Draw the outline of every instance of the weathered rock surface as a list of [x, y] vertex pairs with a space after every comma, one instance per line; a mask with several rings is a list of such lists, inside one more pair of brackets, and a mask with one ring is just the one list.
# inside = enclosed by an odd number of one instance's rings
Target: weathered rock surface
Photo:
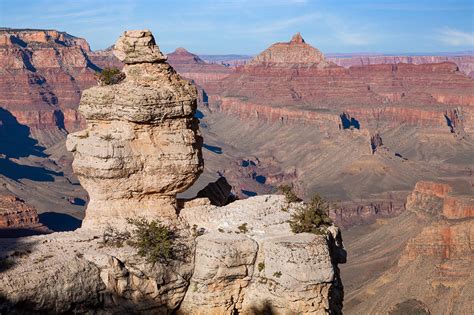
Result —
[[[204, 234], [193, 238], [184, 230], [180, 233], [191, 254], [167, 264], [150, 264], [135, 254], [135, 250], [126, 244], [119, 248], [103, 246], [100, 231], [85, 230], [12, 240], [0, 240], [0, 251], [2, 258], [10, 261], [8, 268], [1, 270], [0, 284], [0, 308], [7, 310], [58, 312], [97, 311], [105, 314], [123, 312], [134, 314], [146, 312], [164, 314], [175, 312], [180, 314], [258, 314], [270, 310], [275, 314], [286, 314], [290, 312], [302, 314], [341, 314], [343, 292], [337, 264], [345, 262], [345, 254], [340, 233], [336, 227], [330, 227], [327, 235], [291, 234], [287, 221], [294, 210], [293, 205], [288, 213], [280, 209], [287, 205], [283, 196], [260, 196], [235, 202], [223, 207], [207, 205], [195, 207], [185, 207], [181, 212], [181, 227], [196, 225]], [[238, 227], [247, 222], [247, 232]]]
[[27, 205], [21, 200], [14, 196], [10, 195], [6, 195], [4, 196], [0, 196], [0, 228], [19, 227], [23, 227], [33, 226], [39, 224], [38, 216], [35, 209]]
[[290, 217], [290, 213], [281, 210], [286, 203], [281, 196], [259, 196], [240, 201], [236, 201], [225, 207], [219, 208], [208, 206], [197, 208], [182, 209], [181, 215], [189, 223], [205, 229], [209, 233], [197, 239], [195, 271], [191, 280], [189, 289], [181, 306], [183, 311], [200, 310], [197, 314], [231, 314], [233, 310], [246, 314], [258, 313], [269, 307], [276, 315], [291, 312], [307, 314], [339, 313], [342, 300], [342, 286], [336, 264], [345, 262], [345, 253], [339, 231], [333, 227], [327, 236], [319, 236], [311, 234], [294, 234], [290, 232], [287, 221]]
[[0, 105], [11, 111], [20, 123], [39, 130], [50, 129], [65, 129], [74, 131], [83, 127], [83, 122], [76, 113], [81, 91], [95, 84], [94, 73], [98, 68], [91, 63], [87, 55], [90, 50], [88, 43], [83, 39], [72, 36], [66, 33], [52, 30], [0, 29], [0, 66], [3, 70], [0, 74]]
[[115, 85], [94, 87], [83, 92], [79, 110], [89, 124], [85, 130], [69, 135], [66, 147], [74, 154], [73, 168], [83, 187], [89, 192], [90, 200], [84, 222], [85, 226], [99, 224], [135, 216], [176, 218], [176, 194], [188, 188], [198, 177], [203, 167], [201, 152], [202, 140], [198, 132], [198, 125], [195, 117], [197, 92], [194, 86], [181, 78], [165, 60], [149, 31], [132, 31], [124, 33], [115, 46], [117, 57], [125, 63], [123, 70], [126, 76], [125, 80]]

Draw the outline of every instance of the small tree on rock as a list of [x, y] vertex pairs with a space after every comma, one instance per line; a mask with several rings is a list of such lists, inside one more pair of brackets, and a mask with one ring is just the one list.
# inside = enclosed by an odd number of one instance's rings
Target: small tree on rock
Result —
[[305, 205], [298, 208], [295, 213], [291, 215], [290, 224], [291, 230], [295, 233], [307, 233], [322, 234], [325, 232], [325, 228], [333, 223], [329, 216], [329, 205], [327, 201], [322, 198], [319, 194], [315, 194], [311, 199], [309, 203]]

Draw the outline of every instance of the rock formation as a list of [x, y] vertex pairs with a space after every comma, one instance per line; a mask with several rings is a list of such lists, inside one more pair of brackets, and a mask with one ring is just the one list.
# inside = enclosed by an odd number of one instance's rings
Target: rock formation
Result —
[[[368, 245], [363, 242], [383, 242], [384, 247], [370, 246], [371, 250], [350, 257], [355, 260], [349, 270], [343, 270], [343, 277], [350, 272], [365, 274], [372, 273], [368, 278], [360, 278], [356, 289], [351, 291], [347, 297], [347, 313], [383, 313], [392, 309], [398, 304], [408, 304], [414, 299], [423, 304], [430, 314], [469, 314], [473, 308], [474, 291], [471, 284], [474, 278], [472, 263], [474, 259], [473, 243], [474, 235], [474, 196], [472, 187], [461, 187], [455, 183], [419, 181], [407, 199], [406, 212], [396, 218], [386, 221], [363, 236], [364, 240], [357, 239], [359, 250]], [[386, 262], [381, 273], [382, 255], [391, 261]], [[411, 313], [408, 305], [404, 313]]]
[[337, 263], [344, 263], [346, 258], [340, 233], [333, 225], [327, 236], [319, 236], [305, 233], [296, 235], [289, 231], [288, 220], [291, 216], [280, 208], [285, 202], [283, 196], [258, 196], [246, 200], [236, 201], [223, 208], [208, 206], [184, 209], [181, 214], [186, 221], [199, 227], [203, 227], [207, 233], [197, 239], [194, 272], [190, 281], [190, 286], [181, 306], [182, 314], [231, 314], [236, 311], [240, 314], [260, 314], [270, 310], [274, 314], [298, 313], [307, 314], [342, 313], [340, 308], [343, 296], [342, 285], [337, 267]]
[[[356, 66], [346, 69], [327, 61], [317, 49], [304, 42], [301, 36], [297, 33], [289, 43], [275, 43], [244, 66], [238, 67], [236, 71], [219, 82], [209, 84], [206, 88], [211, 106], [232, 114], [238, 113], [242, 118], [253, 117], [274, 121], [291, 122], [300, 122], [324, 125], [328, 120], [337, 122], [341, 112], [357, 118], [363, 127], [376, 129], [383, 126], [397, 126], [401, 124], [407, 124], [416, 126], [446, 128], [445, 110], [457, 106], [463, 107], [465, 129], [471, 130], [474, 122], [471, 118], [474, 101], [474, 81], [459, 71], [456, 64], [448, 62], [433, 64], [383, 64]], [[328, 125], [333, 128], [339, 127], [337, 123]]]
[[45, 131], [58, 129], [77, 130], [83, 126], [80, 118], [76, 112], [82, 90], [95, 84], [94, 73], [98, 68], [91, 63], [87, 55], [90, 50], [88, 43], [83, 39], [72, 36], [66, 33], [52, 30], [0, 29], [0, 66], [4, 71], [0, 75], [0, 104], [12, 112], [19, 122], [32, 128]]
[[181, 75], [199, 85], [205, 87], [208, 82], [216, 82], [228, 76], [233, 70], [218, 64], [211, 64], [204, 61], [198, 56], [189, 52], [183, 48], [177, 48], [175, 51], [167, 55], [169, 63]]
[[14, 228], [22, 227], [26, 227], [38, 225], [39, 221], [37, 213], [35, 209], [27, 205], [22, 201], [16, 197], [11, 195], [4, 195], [0, 197], [0, 229], [7, 228], [16, 227]]
[[[290, 207], [289, 212], [280, 210], [286, 203], [283, 196], [260, 196], [235, 202], [223, 207], [210, 206], [185, 207], [180, 214], [182, 220], [189, 226], [195, 226], [204, 234], [187, 238], [190, 254], [183, 260], [172, 261], [167, 264], [150, 264], [135, 254], [135, 250], [127, 244], [120, 248], [104, 246], [99, 234], [91, 234], [91, 230], [83, 230], [20, 239], [15, 242], [0, 239], [0, 258], [10, 261], [7, 269], [0, 269], [0, 309], [7, 311], [40, 312], [54, 313], [63, 312], [94, 311], [107, 314], [125, 313], [130, 314], [152, 313], [167, 314], [174, 312], [180, 314], [261, 314], [269, 310], [274, 314], [298, 313], [303, 314], [341, 314], [343, 294], [343, 289], [337, 265], [345, 262], [345, 254], [339, 230], [333, 225], [325, 235], [305, 234], [293, 234], [289, 229], [288, 220], [296, 207]], [[183, 230], [181, 234], [186, 235], [187, 231]], [[245, 224], [247, 231], [241, 227]]]
[[[283, 196], [266, 195], [234, 202], [222, 207], [212, 206], [207, 198], [182, 203], [178, 218], [174, 206], [176, 202], [175, 194], [189, 186], [197, 177], [202, 169], [201, 144], [194, 115], [196, 107], [196, 88], [175, 73], [165, 60], [149, 31], [126, 31], [115, 46], [117, 57], [124, 61], [125, 80], [115, 85], [99, 86], [84, 91], [79, 109], [87, 121], [87, 129], [70, 135], [67, 144], [75, 158], [73, 166], [81, 182], [91, 195], [83, 227], [77, 231], [11, 240], [0, 240], [0, 258], [2, 262], [0, 285], [0, 309], [7, 311], [59, 313], [90, 312], [109, 313], [246, 314], [252, 314], [270, 311], [274, 314], [298, 313], [303, 314], [342, 314], [343, 292], [338, 265], [345, 262], [346, 256], [339, 229], [332, 224], [320, 234], [293, 234], [288, 221], [300, 205], [295, 203], [289, 205]], [[122, 220], [128, 217], [158, 219], [174, 229], [182, 245], [183, 255], [167, 261], [150, 263], [127, 242], [117, 247], [109, 246], [105, 239], [106, 224], [123, 231], [132, 228]], [[229, 189], [221, 183], [220, 188]]]
[[450, 56], [379, 56], [375, 55], [365, 56], [355, 56], [331, 55], [326, 59], [338, 65], [348, 68], [352, 66], [359, 66], [379, 64], [396, 64], [400, 63], [411, 64], [424, 64], [448, 62], [455, 62], [461, 71], [472, 78], [474, 75], [474, 56], [470, 55]]
[[456, 137], [460, 139], [464, 139], [466, 137], [466, 133], [464, 129], [463, 118], [462, 109], [460, 108], [454, 108], [446, 110], [445, 115], [446, 120], [447, 124], [450, 129], [451, 133], [453, 133]]
[[15, 237], [36, 234], [46, 233], [50, 232], [47, 228], [40, 223], [36, 209], [15, 196], [11, 195], [0, 195], [0, 237]]
[[375, 134], [371, 136], [371, 149], [373, 154], [376, 152], [379, 147], [383, 146], [383, 141], [381, 136], [379, 133], [375, 133]]
[[83, 92], [79, 109], [87, 122], [87, 129], [68, 136], [67, 148], [74, 154], [73, 168], [83, 187], [89, 192], [90, 200], [84, 222], [84, 227], [137, 216], [176, 218], [176, 194], [188, 188], [198, 177], [203, 167], [201, 152], [202, 140], [198, 132], [197, 120], [193, 117], [196, 110], [196, 88], [184, 80], [165, 62], [166, 58], [160, 51], [149, 31], [127, 31], [116, 43], [114, 52], [119, 59], [125, 63], [123, 70], [126, 76], [125, 80], [115, 85], [94, 87]]
[[276, 43], [272, 45], [247, 64], [251, 66], [265, 64], [274, 65], [279, 65], [283, 66], [291, 64], [305, 64], [307, 65], [316, 64], [321, 67], [328, 65], [322, 53], [317, 49], [307, 44], [302, 37], [300, 33], [296, 33], [289, 42], [284, 42]]

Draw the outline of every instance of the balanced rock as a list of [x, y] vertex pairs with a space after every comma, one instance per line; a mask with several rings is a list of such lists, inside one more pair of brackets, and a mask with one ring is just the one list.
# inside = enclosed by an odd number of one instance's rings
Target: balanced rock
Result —
[[176, 218], [176, 194], [186, 189], [197, 179], [203, 168], [203, 162], [201, 153], [202, 139], [198, 130], [198, 122], [195, 118], [197, 90], [194, 86], [180, 77], [166, 61], [149, 31], [126, 31], [115, 45], [115, 55], [126, 64], [123, 69], [126, 78], [118, 84], [105, 86], [97, 86], [84, 91], [78, 109], [87, 121], [87, 129], [68, 136], [67, 147], [74, 155], [73, 168], [83, 187], [88, 191], [90, 199], [83, 225], [87, 227], [106, 224], [138, 216], [169, 219]]

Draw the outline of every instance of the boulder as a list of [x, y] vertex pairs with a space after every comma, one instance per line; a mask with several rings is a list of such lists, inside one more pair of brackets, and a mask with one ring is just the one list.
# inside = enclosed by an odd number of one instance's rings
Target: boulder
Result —
[[68, 136], [67, 147], [74, 155], [73, 168], [83, 187], [89, 192], [90, 200], [82, 226], [89, 227], [111, 224], [115, 221], [124, 222], [125, 218], [141, 216], [151, 218], [176, 219], [176, 194], [185, 190], [197, 179], [203, 168], [203, 162], [201, 154], [202, 139], [198, 130], [198, 121], [194, 116], [196, 109], [196, 88], [178, 75], [165, 60], [149, 31], [127, 31], [119, 39], [115, 46], [115, 53], [125, 64], [123, 71], [127, 77], [116, 85], [97, 86], [84, 91], [80, 103], [79, 110], [87, 122], [87, 129]]

